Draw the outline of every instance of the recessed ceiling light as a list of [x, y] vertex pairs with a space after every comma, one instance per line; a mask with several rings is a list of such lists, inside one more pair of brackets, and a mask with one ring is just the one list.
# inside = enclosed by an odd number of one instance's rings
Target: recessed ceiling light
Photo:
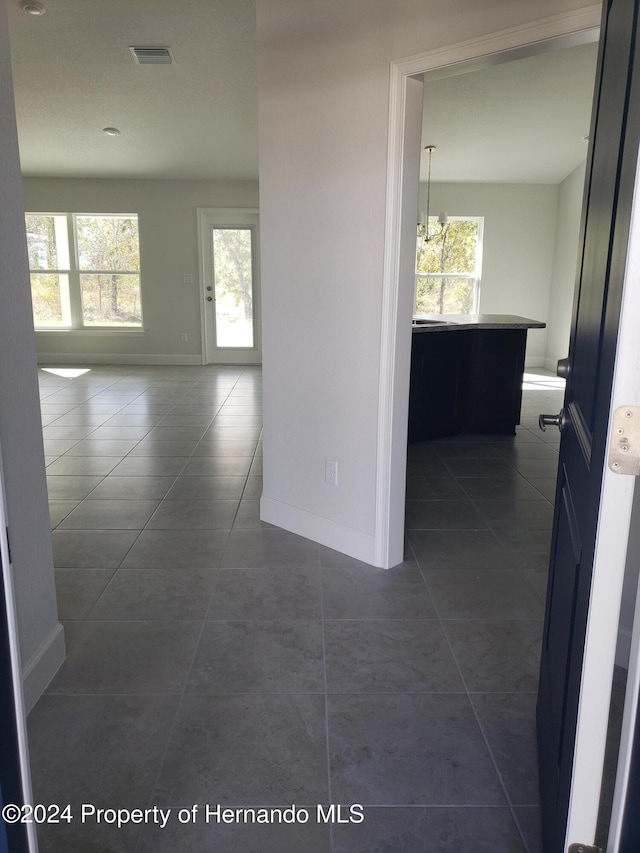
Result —
[[41, 3], [37, 2], [33, 2], [33, 0], [23, 0], [20, 5], [23, 11], [27, 14], [34, 16], [41, 16], [45, 14], [45, 7]]
[[119, 136], [121, 132], [118, 128], [112, 127], [106, 127], [104, 128], [103, 129], [103, 133], [108, 136], [113, 137]]

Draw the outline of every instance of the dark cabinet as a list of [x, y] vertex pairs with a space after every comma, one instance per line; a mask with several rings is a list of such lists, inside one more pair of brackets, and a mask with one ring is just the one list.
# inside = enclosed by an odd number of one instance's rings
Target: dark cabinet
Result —
[[409, 442], [456, 434], [514, 434], [520, 415], [527, 329], [509, 328], [447, 328], [413, 331], [412, 338], [409, 414]]

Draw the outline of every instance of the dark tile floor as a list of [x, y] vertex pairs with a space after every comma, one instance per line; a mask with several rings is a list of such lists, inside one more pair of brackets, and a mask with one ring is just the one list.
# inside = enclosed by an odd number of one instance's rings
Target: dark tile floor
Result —
[[[41, 370], [42, 406], [60, 617], [65, 624], [68, 660], [28, 718], [35, 801], [73, 805], [75, 821], [39, 828], [41, 853], [180, 851], [370, 853], [539, 853], [534, 726], [535, 693], [558, 439], [536, 429], [538, 411], [559, 411], [562, 393], [554, 379], [538, 374], [526, 386], [522, 425], [515, 438], [470, 436], [409, 447], [406, 561], [391, 572], [380, 571], [259, 521], [258, 501], [261, 491], [261, 376], [255, 367], [95, 367], [72, 378]], [[206, 822], [206, 803], [213, 807], [298, 807], [308, 822], [263, 824]], [[150, 822], [119, 827], [89, 814], [83, 824], [80, 803], [106, 808], [171, 809], [165, 828]], [[365, 805], [364, 823], [318, 822], [317, 804]]]

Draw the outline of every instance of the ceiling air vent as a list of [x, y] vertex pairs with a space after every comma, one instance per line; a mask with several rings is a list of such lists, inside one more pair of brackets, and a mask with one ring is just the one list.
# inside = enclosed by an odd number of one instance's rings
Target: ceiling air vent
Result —
[[130, 50], [136, 62], [142, 65], [159, 65], [174, 64], [175, 60], [169, 47], [142, 47], [130, 46]]

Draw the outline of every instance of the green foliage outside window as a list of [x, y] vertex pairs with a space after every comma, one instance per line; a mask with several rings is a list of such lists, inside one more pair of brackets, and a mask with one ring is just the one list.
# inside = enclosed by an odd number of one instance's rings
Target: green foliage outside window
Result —
[[50, 326], [61, 325], [63, 321], [60, 294], [60, 283], [59, 276], [54, 274], [31, 274], [31, 286], [35, 326]]
[[81, 328], [89, 326], [118, 327], [143, 325], [140, 296], [138, 219], [136, 215], [109, 215], [27, 214], [25, 218], [35, 327]]
[[252, 320], [252, 242], [250, 229], [240, 229], [226, 228], [213, 230], [214, 267], [216, 294], [216, 299], [230, 298], [236, 306], [241, 306], [245, 320]]
[[[130, 272], [139, 271], [138, 217], [110, 216], [76, 216], [75, 221], [79, 268], [82, 272], [80, 277], [83, 320], [85, 325], [96, 326], [138, 326], [142, 323], [138, 275], [118, 275], [117, 271]], [[90, 270], [102, 273], [89, 275], [85, 272]]]
[[76, 228], [79, 266], [81, 270], [109, 271], [114, 270], [131, 272], [139, 270], [138, 227], [137, 217], [107, 216], [76, 216]]
[[450, 219], [443, 227], [432, 217], [429, 227], [429, 239], [425, 240], [426, 226], [418, 225], [416, 257], [416, 297], [415, 314], [472, 313], [475, 309], [476, 291], [479, 278], [478, 253], [480, 234], [480, 221], [476, 219]]
[[58, 261], [54, 220], [54, 216], [27, 214], [25, 219], [26, 223], [29, 261], [30, 269], [35, 270], [39, 269], [48, 270], [58, 269]]
[[254, 343], [253, 334], [253, 265], [252, 232], [250, 228], [226, 227], [212, 230], [213, 265], [215, 292], [216, 342], [218, 347], [252, 347]]

